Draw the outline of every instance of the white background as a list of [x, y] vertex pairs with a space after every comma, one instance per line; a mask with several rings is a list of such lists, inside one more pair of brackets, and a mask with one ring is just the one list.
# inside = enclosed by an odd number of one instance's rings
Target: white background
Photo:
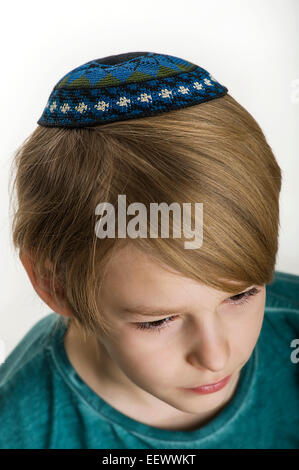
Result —
[[125, 52], [144, 51], [169, 54], [186, 59], [208, 70], [219, 82], [227, 87], [230, 94], [252, 114], [261, 126], [282, 170], [283, 182], [280, 201], [281, 213], [281, 226], [276, 270], [299, 274], [299, 157], [298, 153], [299, 117], [299, 2], [295, 0], [209, 0], [119, 1], [107, 2], [91, 0], [79, 1], [13, 1], [5, 2], [1, 10], [2, 22], [0, 31], [2, 64], [0, 79], [1, 102], [0, 211], [0, 284], [1, 294], [0, 317], [0, 353], [6, 357], [33, 324], [52, 311], [36, 294], [11, 242], [11, 217], [9, 211], [8, 190], [9, 170], [14, 151], [35, 128], [54, 86], [68, 71], [91, 60]]

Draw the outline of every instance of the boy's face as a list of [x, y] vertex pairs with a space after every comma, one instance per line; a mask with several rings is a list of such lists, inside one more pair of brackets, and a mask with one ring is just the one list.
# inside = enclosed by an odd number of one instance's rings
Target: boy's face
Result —
[[[112, 260], [103, 285], [101, 300], [105, 314], [113, 325], [112, 336], [103, 336], [99, 341], [99, 351], [103, 359], [102, 363], [106, 373], [112, 383], [132, 392], [133, 396], [145, 406], [149, 405], [149, 411], [155, 409], [171, 415], [172, 407], [186, 413], [195, 413], [204, 416], [224, 406], [232, 396], [237, 385], [241, 369], [250, 357], [259, 336], [263, 321], [266, 293], [265, 286], [252, 286], [240, 292], [248, 291], [251, 287], [255, 287], [260, 291], [256, 295], [248, 297], [248, 302], [236, 304], [228, 303], [232, 294], [221, 292], [179, 275], [170, 273], [161, 268], [135, 247], [127, 246]], [[209, 394], [198, 394], [184, 388], [196, 387], [217, 382], [232, 373], [231, 379], [223, 389]], [[158, 312], [163, 309], [175, 310], [179, 313], [164, 313], [157, 316], [148, 316], [125, 312], [126, 308], [134, 311], [134, 307], [142, 304]], [[160, 330], [138, 329], [138, 322], [157, 322], [166, 319]]]

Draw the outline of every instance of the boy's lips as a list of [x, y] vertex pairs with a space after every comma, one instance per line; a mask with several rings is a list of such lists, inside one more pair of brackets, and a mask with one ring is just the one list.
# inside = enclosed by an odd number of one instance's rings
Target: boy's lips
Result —
[[198, 387], [189, 388], [185, 388], [185, 390], [193, 393], [202, 394], [209, 394], [214, 393], [224, 388], [228, 383], [231, 379], [232, 375], [230, 375], [215, 383], [207, 385], [203, 385]]
[[193, 388], [197, 389], [195, 388], [206, 387], [216, 385], [225, 380], [229, 378], [231, 374], [230, 374], [226, 376], [221, 379], [218, 380], [212, 383], [205, 384], [201, 385], [198, 385], [190, 387], [185, 387], [188, 388]]

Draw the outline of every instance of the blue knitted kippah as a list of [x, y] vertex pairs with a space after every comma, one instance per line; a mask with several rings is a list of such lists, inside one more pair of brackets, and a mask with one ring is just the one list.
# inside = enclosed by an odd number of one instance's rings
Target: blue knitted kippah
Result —
[[191, 106], [223, 96], [228, 92], [227, 88], [218, 82], [204, 69], [184, 59], [169, 55], [150, 52], [129, 52], [90, 61], [70, 71], [60, 79], [51, 92], [46, 107], [37, 123], [42, 126], [49, 127], [80, 128], [86, 126], [92, 126], [101, 125], [116, 121], [120, 121], [155, 115], [177, 109]]

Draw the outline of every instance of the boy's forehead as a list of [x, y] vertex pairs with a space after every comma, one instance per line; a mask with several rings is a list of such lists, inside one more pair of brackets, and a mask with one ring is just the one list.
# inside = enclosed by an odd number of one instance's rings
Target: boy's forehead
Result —
[[[107, 274], [110, 269], [110, 273], [115, 275], [118, 272], [123, 273], [124, 268], [127, 269], [125, 273], [127, 277], [131, 274], [135, 274], [136, 271], [140, 272], [142, 271], [144, 275], [153, 273], [162, 277], [166, 277], [175, 276], [181, 280], [185, 279], [191, 282], [199, 283], [197, 281], [187, 278], [177, 271], [163, 262], [156, 259], [132, 244], [128, 243], [126, 246], [116, 251], [109, 262], [109, 267], [107, 270]], [[228, 278], [218, 277], [217, 280], [221, 282], [228, 283], [237, 289], [242, 283]]]
[[[158, 296], [164, 298], [171, 294], [176, 293], [176, 289], [181, 289], [199, 292], [202, 294], [220, 296], [224, 294], [234, 295], [226, 291], [213, 288], [193, 279], [187, 277], [161, 261], [159, 262], [138, 247], [134, 246], [131, 242], [115, 252], [108, 265], [103, 284], [102, 289], [105, 290], [105, 286], [108, 291], [112, 290], [120, 296], [126, 298], [131, 296], [133, 292], [140, 295], [140, 298], [147, 298], [152, 295]], [[218, 277], [217, 280], [226, 284], [230, 284], [234, 289], [235, 295], [244, 290], [244, 284], [227, 278]]]
[[[124, 258], [120, 257], [118, 261], [116, 257], [107, 274], [104, 282], [102, 286], [101, 297], [103, 302], [120, 312], [153, 311], [160, 311], [163, 305], [166, 309], [171, 307], [182, 309], [182, 306], [188, 303], [199, 302], [203, 304], [208, 304], [215, 299], [229, 297], [230, 293], [212, 288], [193, 279], [186, 277], [179, 273], [174, 273], [163, 269], [145, 256], [145, 258], [137, 256], [137, 252], [132, 251], [123, 254]], [[232, 282], [237, 293], [241, 292], [237, 282]], [[144, 264], [143, 259], [147, 259], [148, 263]]]

